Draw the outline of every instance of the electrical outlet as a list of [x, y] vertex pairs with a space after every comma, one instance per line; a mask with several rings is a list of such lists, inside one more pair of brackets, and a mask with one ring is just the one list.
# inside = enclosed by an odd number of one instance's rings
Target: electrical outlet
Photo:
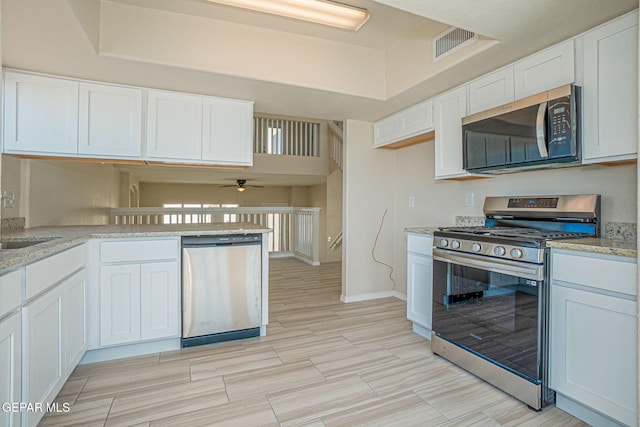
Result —
[[466, 193], [466, 206], [469, 207], [473, 207], [474, 205], [474, 193], [470, 192], [472, 193]]
[[2, 201], [2, 207], [5, 208], [14, 208], [15, 196], [15, 194], [4, 190], [2, 193], [1, 197]]
[[414, 196], [410, 196], [409, 199], [409, 206], [410, 208], [414, 208], [415, 206], [415, 198]]

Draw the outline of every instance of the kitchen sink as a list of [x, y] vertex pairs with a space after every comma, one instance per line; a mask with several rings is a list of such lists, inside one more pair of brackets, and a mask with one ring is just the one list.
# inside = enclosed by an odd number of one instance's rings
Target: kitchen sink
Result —
[[4, 241], [0, 242], [0, 249], [20, 249], [28, 247], [42, 243], [50, 241], [58, 237], [43, 237], [45, 238], [23, 239], [18, 240]]

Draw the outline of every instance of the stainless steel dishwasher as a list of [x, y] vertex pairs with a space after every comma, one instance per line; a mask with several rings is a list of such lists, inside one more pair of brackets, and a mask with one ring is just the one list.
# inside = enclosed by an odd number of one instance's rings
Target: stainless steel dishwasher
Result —
[[243, 235], [199, 236], [186, 236], [182, 238], [182, 347], [187, 347], [236, 339], [259, 336], [261, 321], [261, 234]]

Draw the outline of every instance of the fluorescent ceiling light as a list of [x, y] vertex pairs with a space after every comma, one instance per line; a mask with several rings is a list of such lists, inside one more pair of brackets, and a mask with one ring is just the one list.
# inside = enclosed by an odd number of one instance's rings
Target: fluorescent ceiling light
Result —
[[211, 2], [263, 12], [316, 23], [350, 30], [357, 31], [369, 18], [369, 14], [367, 10], [362, 9], [326, 0], [207, 0]]

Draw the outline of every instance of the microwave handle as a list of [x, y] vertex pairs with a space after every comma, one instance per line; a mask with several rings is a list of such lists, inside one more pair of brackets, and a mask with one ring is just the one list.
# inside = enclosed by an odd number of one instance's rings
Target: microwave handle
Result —
[[537, 116], [536, 121], [536, 136], [538, 149], [540, 154], [541, 158], [548, 158], [549, 156], [546, 144], [545, 135], [545, 119], [547, 108], [547, 102], [542, 102], [544, 103], [539, 104]]

